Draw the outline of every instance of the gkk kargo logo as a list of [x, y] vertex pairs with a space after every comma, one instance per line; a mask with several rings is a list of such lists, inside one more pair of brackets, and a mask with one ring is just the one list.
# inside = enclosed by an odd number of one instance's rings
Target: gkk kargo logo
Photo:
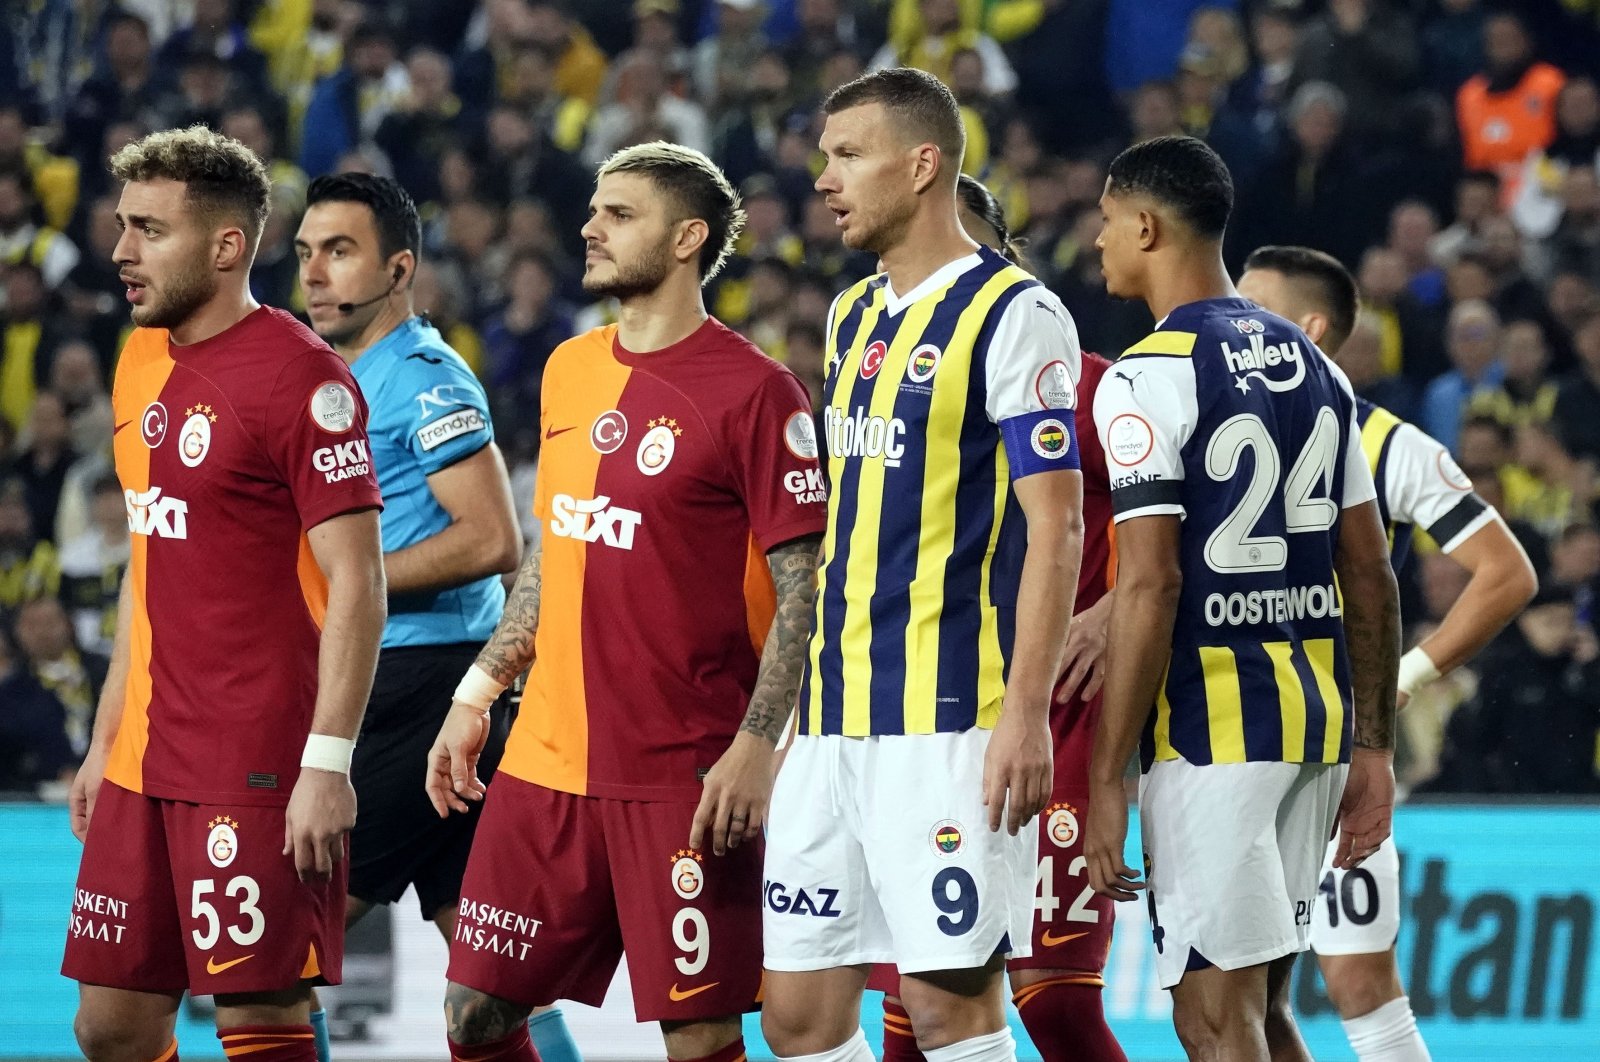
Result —
[[881, 458], [887, 467], [898, 467], [905, 454], [906, 423], [898, 418], [868, 417], [864, 409], [858, 408], [852, 416], [830, 406], [824, 412], [826, 434], [830, 454], [836, 458], [858, 457]]
[[326, 482], [330, 483], [369, 474], [370, 466], [366, 442], [358, 439], [328, 447], [318, 448], [313, 454], [313, 466], [318, 471], [324, 473]]
[[125, 489], [125, 502], [130, 533], [139, 535], [177, 539], [187, 539], [186, 524], [187, 505], [185, 501], [171, 497], [162, 498], [160, 487], [152, 487], [143, 493]]
[[635, 532], [643, 517], [639, 512], [610, 504], [610, 497], [580, 500], [565, 494], [556, 494], [552, 500], [551, 532], [555, 535], [591, 543], [599, 542], [612, 547], [628, 550], [633, 548]]

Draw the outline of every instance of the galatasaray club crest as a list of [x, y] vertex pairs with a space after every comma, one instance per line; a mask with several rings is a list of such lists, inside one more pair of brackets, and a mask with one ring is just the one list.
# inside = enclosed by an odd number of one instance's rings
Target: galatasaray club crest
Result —
[[218, 418], [209, 404], [198, 404], [185, 410], [186, 417], [179, 439], [179, 458], [186, 467], [197, 467], [205, 458], [211, 445], [212, 427]]
[[699, 896], [704, 886], [704, 877], [701, 865], [702, 857], [699, 853], [689, 849], [680, 849], [672, 856], [671, 884], [674, 891], [681, 899], [692, 900]]
[[1078, 838], [1080, 833], [1078, 810], [1072, 805], [1064, 803], [1051, 804], [1046, 813], [1046, 828], [1047, 834], [1055, 845], [1062, 848], [1070, 848]]
[[930, 834], [930, 841], [936, 853], [942, 856], [954, 856], [964, 848], [964, 833], [961, 825], [953, 820], [943, 820], [935, 825]]
[[209, 822], [209, 831], [206, 844], [208, 858], [216, 868], [225, 868], [232, 864], [237, 855], [239, 844], [237, 830], [239, 823], [227, 816], [219, 816]]

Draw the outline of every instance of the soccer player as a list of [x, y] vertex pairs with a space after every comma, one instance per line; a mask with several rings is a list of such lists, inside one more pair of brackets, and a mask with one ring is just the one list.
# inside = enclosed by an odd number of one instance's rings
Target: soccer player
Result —
[[[1105, 1019], [1101, 991], [1114, 920], [1114, 901], [1097, 894], [1085, 882], [1079, 823], [1086, 807], [1089, 751], [1097, 719], [1110, 596], [1111, 506], [1104, 456], [1090, 416], [1096, 389], [1110, 362], [1085, 350], [1082, 355], [1077, 422], [1083, 480], [1083, 557], [1063, 668], [1050, 711], [1055, 762], [1051, 803], [1039, 820], [1036, 917], [1033, 923], [1033, 956], [1010, 960], [1007, 965], [1014, 1000], [1029, 1035], [1046, 1062], [1127, 1062]], [[982, 183], [962, 173], [957, 190], [963, 229], [974, 241], [1000, 253], [1013, 264], [1023, 265], [1022, 250], [1011, 236], [1001, 205]], [[912, 1024], [898, 995], [898, 974], [890, 967], [875, 967], [867, 987], [885, 991], [883, 1062], [923, 1062]]]
[[[1348, 869], [1374, 853], [1388, 835], [1393, 799], [1394, 692], [1399, 651], [1398, 595], [1347, 381], [1296, 326], [1238, 297], [1221, 261], [1221, 241], [1234, 198], [1228, 169], [1210, 147], [1190, 137], [1160, 137], [1130, 148], [1114, 159], [1102, 198], [1102, 267], [1112, 296], [1146, 301], [1159, 328], [1123, 354], [1097, 392], [1095, 415], [1109, 467], [1117, 525], [1118, 585], [1111, 617], [1103, 710], [1092, 757], [1086, 855], [1095, 890], [1124, 901], [1146, 888], [1160, 983], [1173, 992], [1174, 1024], [1190, 1058], [1309, 1058], [1290, 1024], [1286, 1042], [1267, 1041], [1266, 1003], [1307, 943], [1321, 856], [1338, 817], [1335, 865]], [[1122, 773], [1136, 744], [1142, 744], [1141, 806], [1145, 881], [1122, 862], [1127, 825]]]
[[1075, 328], [1060, 302], [1029, 274], [965, 236], [955, 193], [965, 137], [950, 91], [924, 71], [893, 69], [859, 78], [829, 96], [821, 145], [828, 164], [817, 181], [848, 248], [877, 254], [884, 271], [842, 292], [829, 313], [825, 420], [831, 490], [814, 629], [798, 707], [798, 730], [774, 789], [767, 853], [765, 1035], [779, 1059], [850, 1062], [872, 1058], [858, 1022], [868, 963], [894, 963], [919, 1047], [930, 1061], [994, 1062], [1015, 1057], [1003, 1014], [1001, 969], [1006, 953], [1029, 954], [1036, 840], [1026, 827], [1048, 802], [1052, 770], [1049, 710], [1076, 586], [1081, 540], [1081, 480], [1073, 417], [1080, 359]]
[[[479, 810], [440, 821], [417, 782], [455, 686], [500, 617], [505, 598], [499, 575], [516, 569], [521, 541], [503, 457], [494, 443], [487, 399], [480, 382], [434, 327], [415, 312], [411, 285], [421, 245], [416, 205], [393, 179], [354, 173], [313, 180], [295, 243], [310, 324], [348, 362], [370, 405], [369, 452], [337, 451], [324, 462], [331, 477], [371, 462], [386, 501], [382, 521], [389, 609], [374, 685], [350, 773], [362, 810], [352, 834], [346, 927], [354, 925], [373, 905], [393, 903], [414, 885], [424, 918], [434, 921], [448, 942], [454, 931], [459, 890]], [[559, 1013], [551, 1010], [532, 1027], [549, 1061], [577, 1057]], [[504, 721], [497, 712], [479, 764], [487, 775], [498, 761], [504, 744]], [[311, 1017], [325, 1051], [326, 1020], [318, 1007]]]
[[[1537, 577], [1523, 549], [1495, 510], [1477, 495], [1444, 446], [1392, 413], [1358, 397], [1355, 402], [1362, 446], [1377, 487], [1380, 512], [1386, 522], [1393, 566], [1397, 571], [1406, 559], [1413, 530], [1419, 527], [1472, 574], [1466, 588], [1436, 631], [1400, 658], [1397, 701], [1401, 708], [1418, 688], [1472, 659], [1529, 602], [1537, 589]], [[1321, 874], [1321, 900], [1312, 909], [1311, 944], [1349, 1040], [1361, 1062], [1424, 1062], [1430, 1057], [1401, 984], [1394, 950], [1400, 915], [1399, 857], [1392, 836], [1361, 867], [1347, 871], [1334, 866], [1331, 844]], [[1293, 322], [1334, 360], [1354, 327], [1359, 309], [1356, 281], [1332, 256], [1306, 247], [1270, 246], [1253, 251], [1237, 284], [1240, 295]], [[1268, 1021], [1282, 1021], [1290, 1006], [1287, 991], [1274, 1000]]]
[[619, 300], [619, 320], [558, 346], [543, 376], [543, 440], [534, 508], [545, 529], [541, 546], [525, 563], [495, 633], [464, 677], [430, 756], [427, 789], [441, 816], [485, 797], [475, 772], [493, 696], [531, 665], [528, 682], [468, 863], [450, 962], [445, 1007], [452, 1057], [460, 1062], [525, 1062], [537, 1058], [522, 1022], [532, 1008], [564, 998], [599, 1005], [625, 952], [639, 1020], [661, 1022], [670, 1059], [739, 1062], [744, 1058], [740, 1014], [755, 1009], [761, 982], [760, 836], [772, 785], [775, 745], [790, 716], [802, 667], [825, 507], [808, 396], [795, 376], [704, 312], [701, 291], [731, 250], [744, 220], [735, 191], [710, 159], [687, 147], [657, 142], [621, 150], [601, 167], [585, 236], [585, 290]]
[[91, 750], [70, 794], [73, 832], [85, 841], [62, 972], [81, 983], [75, 1033], [91, 1062], [170, 1062], [178, 1056], [173, 1023], [182, 994], [213, 995], [224, 1052], [254, 1062], [308, 1062], [315, 1057], [308, 1017], [311, 985], [338, 983], [342, 961], [346, 836], [357, 814], [348, 768], [372, 679], [385, 612], [377, 482], [366, 464], [328, 474], [330, 455], [367, 451], [366, 406], [346, 365], [321, 340], [282, 310], [257, 306], [247, 290], [249, 269], [269, 207], [269, 180], [261, 161], [237, 142], [200, 127], [152, 134], [116, 153], [110, 170], [123, 185], [116, 218], [123, 231], [114, 251], [136, 326], [120, 356], [113, 390], [115, 463], [127, 505], [133, 552], [123, 587], [111, 671], [100, 703]]

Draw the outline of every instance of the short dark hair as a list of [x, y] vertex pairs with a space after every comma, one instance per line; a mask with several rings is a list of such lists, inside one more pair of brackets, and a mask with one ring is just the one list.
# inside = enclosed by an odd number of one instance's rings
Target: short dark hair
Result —
[[308, 186], [306, 204], [308, 208], [322, 202], [352, 202], [367, 206], [372, 213], [379, 240], [381, 254], [386, 258], [404, 250], [409, 251], [415, 256], [419, 254], [421, 240], [420, 221], [416, 204], [404, 188], [392, 178], [361, 173], [343, 173], [317, 177]]
[[1308, 289], [1329, 323], [1326, 347], [1331, 351], [1337, 351], [1349, 337], [1354, 328], [1359, 308], [1359, 296], [1356, 281], [1345, 267], [1331, 255], [1309, 247], [1285, 245], [1271, 245], [1258, 248], [1250, 254], [1245, 263], [1245, 270], [1257, 269], [1276, 272]]
[[1173, 208], [1198, 235], [1208, 239], [1221, 239], [1234, 204], [1233, 181], [1226, 165], [1217, 153], [1201, 140], [1187, 136], [1160, 136], [1127, 148], [1112, 161], [1108, 174], [1108, 189], [1115, 194], [1135, 193], [1147, 195]]
[[625, 148], [610, 156], [598, 170], [598, 177], [628, 173], [642, 175], [673, 201], [679, 212], [677, 220], [700, 219], [707, 225], [708, 233], [700, 252], [698, 267], [702, 286], [717, 275], [731, 253], [746, 220], [739, 196], [721, 169], [707, 156], [696, 149], [663, 141], [655, 141]]
[[1459, 431], [1464, 434], [1468, 429], [1480, 429], [1492, 432], [1502, 445], [1509, 448], [1513, 444], [1514, 438], [1511, 427], [1494, 416], [1479, 413], [1467, 416], [1463, 421]]
[[1021, 243], [1011, 235], [1003, 207], [986, 185], [965, 173], [959, 175], [957, 185], [958, 198], [962, 206], [980, 219], [994, 231], [1000, 245], [998, 249], [1002, 256], [1014, 265], [1023, 265], [1023, 253]]
[[270, 209], [271, 181], [263, 162], [243, 144], [201, 125], [155, 132], [123, 147], [109, 162], [113, 177], [122, 182], [144, 182], [163, 179], [185, 184], [186, 197], [209, 222], [224, 216], [241, 225], [253, 252]]
[[865, 74], [835, 89], [823, 104], [824, 114], [831, 114], [876, 102], [891, 113], [895, 127], [903, 129], [920, 142], [932, 142], [951, 158], [950, 171], [959, 173], [966, 144], [966, 134], [957, 101], [949, 89], [932, 74], [914, 68], [898, 67]]

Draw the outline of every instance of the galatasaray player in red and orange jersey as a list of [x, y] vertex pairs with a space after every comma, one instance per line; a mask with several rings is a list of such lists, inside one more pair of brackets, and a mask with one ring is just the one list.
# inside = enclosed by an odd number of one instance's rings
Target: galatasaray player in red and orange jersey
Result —
[[[1038, 820], [1037, 887], [1031, 956], [1006, 962], [1013, 998], [1031, 1040], [1046, 1062], [1128, 1062], [1105, 1019], [1102, 1001], [1103, 975], [1112, 939], [1115, 902], [1096, 894], [1087, 884], [1080, 823], [1087, 810], [1089, 760], [1099, 709], [1106, 631], [1113, 582], [1112, 517], [1109, 476], [1092, 416], [1094, 396], [1111, 362], [1084, 351], [1079, 382], [1078, 435], [1083, 483], [1083, 549], [1074, 614], [1050, 715], [1054, 761], [1051, 801]], [[1022, 264], [1022, 251], [1012, 237], [1000, 203], [980, 181], [962, 174], [956, 186], [963, 228], [974, 241], [994, 249], [1014, 264]], [[874, 968], [868, 987], [885, 991], [883, 1062], [925, 1062], [910, 1018], [897, 994], [899, 978], [892, 966]]]
[[385, 613], [378, 488], [368, 460], [365, 405], [344, 362], [290, 315], [252, 300], [247, 275], [268, 210], [269, 180], [261, 161], [237, 142], [199, 127], [156, 133], [123, 149], [110, 162], [123, 187], [116, 217], [123, 232], [114, 251], [136, 327], [121, 354], [113, 388], [115, 465], [125, 496], [132, 543], [112, 659], [89, 754], [71, 793], [72, 828], [84, 843], [62, 973], [81, 983], [76, 1035], [90, 1062], [175, 1062], [174, 1018], [183, 992], [213, 996], [225, 1054], [258, 1062], [309, 1062], [315, 1057], [308, 1018], [310, 987], [340, 980], [345, 882], [344, 846], [357, 809], [347, 769], [371, 683]]
[[710, 159], [686, 147], [654, 142], [622, 150], [602, 166], [586, 226], [586, 291], [619, 300], [619, 323], [580, 335], [556, 349], [543, 375], [541, 458], [535, 504], [543, 539], [520, 573], [498, 628], [463, 680], [430, 757], [427, 788], [441, 816], [485, 796], [475, 771], [494, 696], [532, 664], [524, 699], [488, 794], [467, 867], [449, 965], [446, 1014], [452, 1057], [460, 1062], [534, 1062], [525, 1021], [531, 1009], [563, 998], [599, 1005], [625, 952], [639, 1020], [660, 1022], [671, 1060], [742, 1062], [741, 1014], [756, 1007], [762, 976], [761, 831], [773, 782], [774, 748], [795, 703], [812, 608], [817, 553], [826, 507], [808, 394], [793, 374], [705, 313], [700, 289], [724, 261], [744, 221], [736, 193]]

